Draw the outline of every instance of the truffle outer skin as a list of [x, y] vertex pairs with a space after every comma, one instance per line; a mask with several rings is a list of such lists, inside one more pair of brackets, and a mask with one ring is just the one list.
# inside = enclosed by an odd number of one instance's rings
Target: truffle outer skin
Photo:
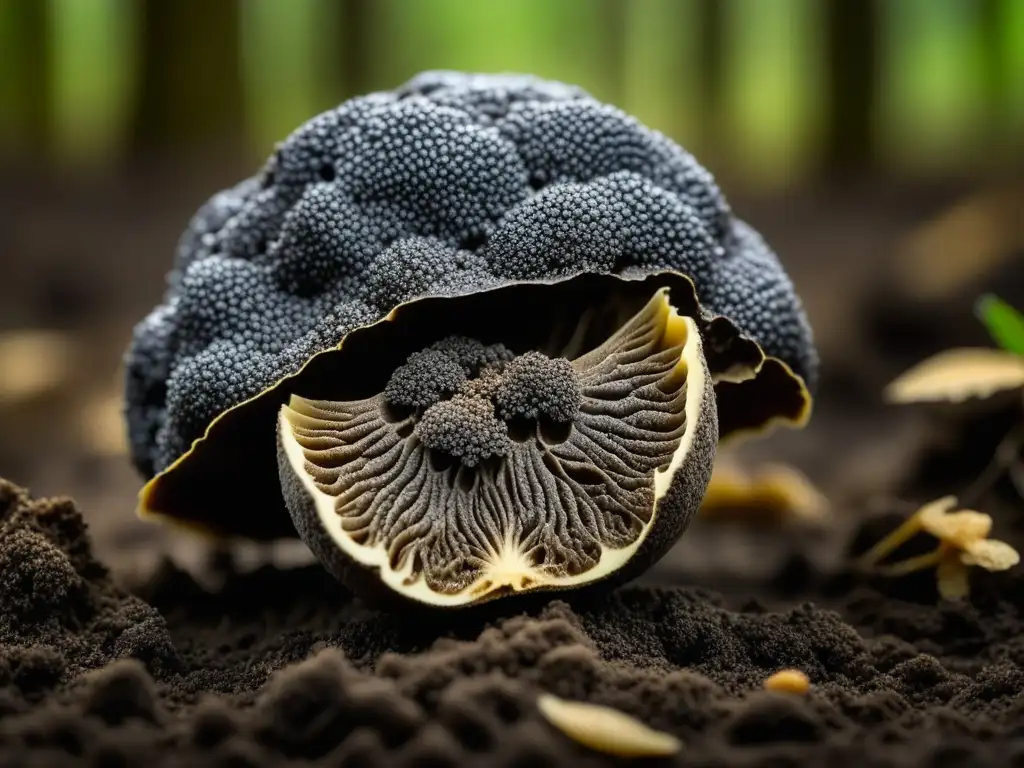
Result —
[[712, 378], [703, 355], [700, 356], [704, 386], [702, 402], [702, 415], [689, 452], [676, 472], [668, 489], [658, 502], [656, 523], [630, 561], [605, 580], [608, 586], [619, 585], [639, 576], [662, 558], [678, 541], [686, 531], [695, 516], [702, 501], [711, 478], [719, 439], [718, 416]]
[[[711, 478], [718, 441], [718, 418], [712, 379], [703, 354], [699, 358], [703, 371], [702, 417], [697, 426], [690, 449], [665, 493], [657, 502], [657, 515], [643, 542], [628, 562], [602, 579], [579, 586], [576, 590], [610, 589], [640, 576], [665, 555], [683, 535], [695, 516]], [[278, 429], [276, 438], [280, 488], [298, 535], [328, 572], [363, 599], [382, 606], [411, 605], [414, 601], [392, 590], [377, 577], [377, 569], [364, 566], [352, 559], [338, 547], [329, 533], [323, 528], [313, 499], [306, 491], [300, 478], [292, 470]], [[523, 595], [558, 590], [554, 587], [517, 593]], [[445, 608], [450, 611], [474, 604]]]
[[701, 302], [712, 313], [730, 317], [771, 356], [780, 357], [813, 388], [818, 363], [802, 305], [776, 256], [755, 231], [734, 216], [709, 172], [682, 148], [615, 107], [600, 102], [578, 88], [529, 76], [424, 72], [393, 91], [362, 95], [307, 121], [282, 142], [259, 174], [213, 196], [199, 209], [181, 238], [163, 302], [138, 324], [126, 356], [126, 413], [133, 464], [149, 478], [186, 452], [215, 417], [296, 372], [311, 355], [330, 348], [353, 329], [373, 322], [415, 295], [447, 295], [523, 279], [593, 272], [676, 270], [694, 279]]
[[314, 501], [305, 490], [299, 477], [291, 470], [279, 430], [276, 434], [277, 453], [281, 491], [299, 537], [326, 570], [354, 593], [373, 604], [390, 605], [413, 602], [394, 593], [376, 576], [376, 569], [367, 568], [348, 557], [336, 544], [320, 523]]

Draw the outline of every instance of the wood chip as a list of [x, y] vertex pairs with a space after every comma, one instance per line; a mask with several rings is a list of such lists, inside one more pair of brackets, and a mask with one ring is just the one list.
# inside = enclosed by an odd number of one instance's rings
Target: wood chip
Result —
[[636, 719], [620, 711], [608, 707], [586, 703], [563, 700], [550, 694], [542, 694], [537, 701], [538, 710], [554, 726], [576, 742], [593, 750], [616, 756], [630, 758], [664, 756], [676, 754], [682, 747], [682, 742], [672, 735], [653, 729]]

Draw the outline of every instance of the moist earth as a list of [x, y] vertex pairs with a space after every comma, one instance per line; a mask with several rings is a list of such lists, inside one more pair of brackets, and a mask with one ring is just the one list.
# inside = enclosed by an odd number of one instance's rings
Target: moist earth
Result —
[[[647, 581], [604, 594], [594, 591], [487, 606], [465, 614], [389, 615], [365, 608], [318, 566], [226, 572], [221, 587], [207, 588], [169, 562], [129, 589], [93, 556], [83, 517], [70, 499], [33, 500], [23, 489], [0, 482], [0, 766], [454, 766], [615, 765], [624, 762], [578, 746], [542, 720], [534, 703], [540, 691], [615, 707], [684, 740], [681, 753], [649, 764], [708, 766], [909, 766], [1024, 765], [1024, 620], [1024, 585], [1018, 573], [981, 574], [965, 604], [938, 601], [932, 574], [877, 585], [811, 564], [809, 540], [769, 532], [761, 544], [783, 554], [776, 574], [745, 584], [723, 582], [721, 591]], [[780, 668], [801, 668], [813, 682], [806, 697], [763, 691], [762, 680]], [[861, 523], [848, 547], [860, 549], [894, 523], [884, 515]]]

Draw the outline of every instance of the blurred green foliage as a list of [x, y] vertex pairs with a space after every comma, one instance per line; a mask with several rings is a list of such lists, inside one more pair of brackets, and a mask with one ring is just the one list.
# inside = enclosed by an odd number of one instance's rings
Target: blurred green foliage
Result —
[[357, 93], [395, 86], [417, 71], [436, 67], [484, 71], [525, 71], [578, 84], [672, 136], [711, 163], [756, 183], [777, 184], [839, 166], [840, 160], [905, 172], [956, 172], [1024, 150], [1024, 2], [1013, 0], [498, 0], [0, 0], [0, 158], [45, 157], [67, 165], [112, 166], [141, 150], [169, 151], [234, 130], [257, 158], [307, 117]]
[[1024, 315], [1008, 303], [996, 296], [990, 294], [982, 297], [978, 301], [976, 311], [979, 317], [986, 326], [991, 336], [999, 346], [1008, 351], [1020, 355], [1024, 355]]

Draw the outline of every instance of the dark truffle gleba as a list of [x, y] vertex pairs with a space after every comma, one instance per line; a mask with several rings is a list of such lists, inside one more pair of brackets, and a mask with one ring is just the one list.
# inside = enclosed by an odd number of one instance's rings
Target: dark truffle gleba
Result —
[[719, 438], [780, 423], [802, 425], [809, 414], [817, 361], [802, 307], [778, 261], [756, 233], [734, 217], [707, 171], [670, 140], [577, 89], [532, 78], [432, 72], [393, 91], [356, 98], [309, 121], [283, 143], [258, 176], [216, 196], [198, 212], [181, 243], [164, 302], [138, 325], [127, 359], [128, 422], [134, 463], [150, 480], [140, 497], [140, 511], [218, 535], [270, 539], [299, 535], [331, 571], [364, 594], [373, 584], [421, 603], [454, 608], [526, 591], [562, 589], [632, 578], [654, 563], [684, 532], [704, 493]]

